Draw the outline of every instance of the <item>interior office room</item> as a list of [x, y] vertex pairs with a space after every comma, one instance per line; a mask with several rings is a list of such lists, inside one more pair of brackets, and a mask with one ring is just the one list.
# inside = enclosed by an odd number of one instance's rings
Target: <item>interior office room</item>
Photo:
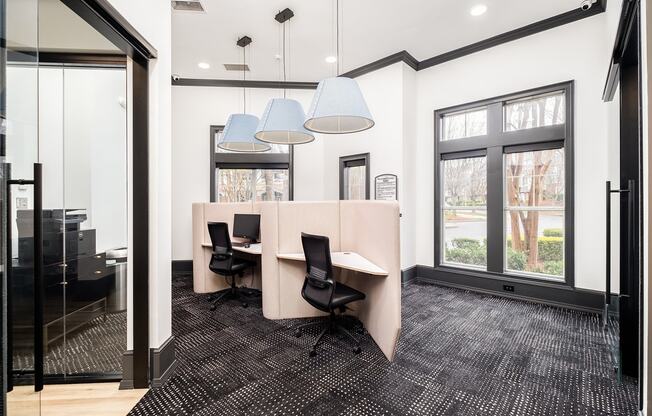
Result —
[[281, 0], [0, 0], [0, 98], [2, 333], [2, 415], [646, 415], [651, 413], [649, 378], [649, 129], [648, 2], [637, 0], [461, 1]]

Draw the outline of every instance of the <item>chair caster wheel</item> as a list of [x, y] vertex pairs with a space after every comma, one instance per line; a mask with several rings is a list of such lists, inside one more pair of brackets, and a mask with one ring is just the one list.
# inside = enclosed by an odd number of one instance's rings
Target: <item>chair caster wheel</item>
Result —
[[361, 351], [362, 351], [360, 346], [358, 346], [353, 349], [354, 354], [356, 354], [356, 355], [361, 353]]
[[302, 331], [300, 330], [296, 330], [294, 335], [295, 335], [296, 338], [300, 338], [302, 334]]
[[243, 301], [242, 306], [243, 308], [247, 308], [249, 306], [248, 303], [244, 302]]
[[309, 352], [309, 356], [311, 357], [315, 357], [316, 355], [316, 351], [315, 349], [311, 349]]
[[212, 305], [210, 308], [211, 311], [215, 311], [216, 309], [216, 305]]

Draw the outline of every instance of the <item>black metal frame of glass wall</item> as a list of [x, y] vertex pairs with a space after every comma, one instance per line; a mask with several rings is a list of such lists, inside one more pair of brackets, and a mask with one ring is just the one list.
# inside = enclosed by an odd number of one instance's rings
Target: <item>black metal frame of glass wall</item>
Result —
[[[573, 121], [574, 89], [573, 80], [546, 86], [434, 111], [434, 155], [434, 268], [436, 272], [453, 272], [457, 275], [466, 275], [470, 277], [505, 278], [556, 285], [574, 286], [574, 204]], [[552, 280], [505, 271], [504, 232], [504, 155], [509, 153], [553, 149], [564, 147], [565, 194], [564, 215], [565, 235], [564, 254], [564, 281]], [[487, 271], [460, 267], [442, 262], [442, 228], [441, 219], [442, 201], [441, 160], [486, 156], [487, 170]], [[566, 103], [564, 124], [504, 132], [504, 106], [505, 102], [523, 99], [553, 92], [564, 92]], [[487, 131], [484, 135], [445, 141], [441, 141], [441, 118], [448, 114], [474, 109], [480, 107], [487, 108]]]

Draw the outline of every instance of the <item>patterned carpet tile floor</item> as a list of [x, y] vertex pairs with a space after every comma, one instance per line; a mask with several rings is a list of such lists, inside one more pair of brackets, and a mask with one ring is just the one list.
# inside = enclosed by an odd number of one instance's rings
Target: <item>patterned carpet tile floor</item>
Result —
[[308, 356], [308, 349], [319, 329], [315, 328], [296, 339], [291, 328], [303, 320], [270, 321], [263, 318], [259, 301], [244, 309], [235, 301], [225, 302], [212, 313], [205, 295], [193, 294], [190, 276], [175, 275], [173, 285], [173, 330], [176, 340], [178, 366], [175, 373], [163, 387], [151, 390], [129, 414], [136, 415], [476, 415], [548, 416], [636, 415], [637, 386], [634, 382], [616, 380], [599, 316], [422, 283], [412, 283], [403, 288], [402, 301], [403, 328], [395, 362], [388, 362], [372, 339], [360, 329], [356, 333], [364, 352], [354, 356], [351, 343], [329, 336], [313, 358]]

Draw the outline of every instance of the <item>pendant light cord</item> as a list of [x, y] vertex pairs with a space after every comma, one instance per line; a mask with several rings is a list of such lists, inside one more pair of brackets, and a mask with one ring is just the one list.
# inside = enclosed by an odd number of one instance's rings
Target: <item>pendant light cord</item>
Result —
[[243, 74], [243, 113], [246, 113], [246, 85], [245, 87], [246, 79], [246, 47], [247, 46], [243, 47], [243, 68], [242, 66]]
[[337, 70], [337, 74], [335, 75], [339, 76], [340, 74], [340, 40], [339, 15], [339, 0], [336, 0], [336, 48]]
[[283, 94], [284, 100], [286, 97], [286, 93], [287, 91], [285, 87], [285, 82], [287, 81], [286, 70], [286, 25], [287, 21], [283, 23], [283, 43], [282, 47], [283, 61], [283, 79], [284, 83]]

